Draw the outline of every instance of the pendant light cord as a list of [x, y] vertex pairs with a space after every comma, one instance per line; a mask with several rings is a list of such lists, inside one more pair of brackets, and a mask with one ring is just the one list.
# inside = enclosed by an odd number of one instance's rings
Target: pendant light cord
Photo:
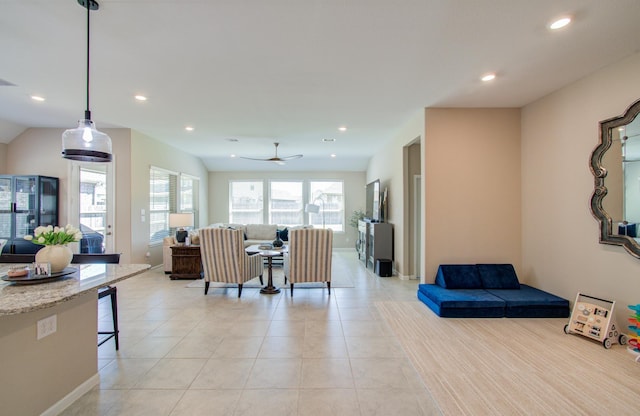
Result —
[[87, 61], [86, 65], [87, 69], [86, 78], [86, 103], [85, 120], [91, 120], [90, 103], [89, 96], [90, 98], [90, 10], [91, 2], [90, 0], [86, 0], [87, 18], [87, 47], [86, 52]]

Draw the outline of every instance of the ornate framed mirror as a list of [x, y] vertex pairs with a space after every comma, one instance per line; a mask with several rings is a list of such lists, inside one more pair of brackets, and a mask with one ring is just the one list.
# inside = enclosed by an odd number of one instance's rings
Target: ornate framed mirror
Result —
[[600, 142], [591, 154], [591, 170], [594, 176], [594, 191], [591, 198], [591, 211], [595, 218], [599, 221], [600, 229], [599, 243], [604, 244], [619, 245], [624, 247], [633, 256], [640, 258], [640, 118], [636, 116], [640, 113], [640, 99], [631, 105], [622, 116], [609, 119], [600, 122]]

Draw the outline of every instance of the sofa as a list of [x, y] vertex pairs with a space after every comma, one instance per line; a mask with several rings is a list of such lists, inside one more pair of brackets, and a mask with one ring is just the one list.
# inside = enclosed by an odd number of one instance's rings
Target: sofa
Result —
[[545, 291], [520, 283], [512, 264], [458, 264], [456, 265], [439, 265], [434, 284], [422, 284], [418, 286], [417, 297], [440, 317], [469, 318], [568, 318], [570, 314], [569, 301]]

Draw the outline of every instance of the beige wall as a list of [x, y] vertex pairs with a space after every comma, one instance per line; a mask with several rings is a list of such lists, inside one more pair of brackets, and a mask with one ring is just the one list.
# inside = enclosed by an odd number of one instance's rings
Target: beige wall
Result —
[[252, 179], [262, 180], [277, 179], [326, 180], [342, 180], [344, 184], [345, 206], [345, 233], [335, 233], [333, 243], [335, 248], [355, 248], [355, 242], [357, 238], [357, 233], [355, 229], [349, 226], [349, 218], [354, 210], [365, 210], [365, 172], [209, 172], [209, 187], [208, 191], [209, 197], [209, 223], [229, 222], [229, 180]]
[[403, 125], [398, 131], [371, 159], [367, 168], [366, 183], [379, 179], [381, 183], [381, 190], [388, 189], [388, 205], [387, 222], [393, 224], [394, 231], [394, 267], [401, 276], [411, 273], [408, 265], [409, 257], [406, 252], [411, 247], [404, 247], [406, 220], [405, 210], [408, 192], [405, 186], [403, 168], [404, 170], [404, 148], [416, 140], [422, 140], [424, 132], [424, 111], [420, 110]]
[[[97, 293], [93, 291], [64, 302], [53, 307], [20, 314], [0, 317], [0, 354], [2, 365], [0, 371], [0, 391], [1, 415], [39, 415], [48, 409], [75, 389], [97, 374]], [[56, 314], [58, 331], [37, 341], [37, 321]]]
[[426, 173], [424, 178], [425, 208], [426, 219], [424, 224], [426, 272], [423, 281], [433, 282], [438, 265], [453, 263], [512, 263], [519, 273], [521, 262], [520, 127], [520, 109], [474, 109], [428, 108], [425, 114], [425, 144], [423, 149]]
[[[130, 239], [132, 243], [132, 263], [148, 263], [152, 265], [162, 264], [162, 245], [148, 246], [149, 236], [149, 175], [150, 165], [178, 173], [183, 173], [200, 178], [200, 209], [199, 224], [207, 224], [208, 202], [207, 194], [208, 184], [208, 172], [202, 161], [197, 157], [185, 153], [175, 148], [155, 140], [136, 131], [132, 131], [131, 160], [135, 162], [131, 164], [131, 194], [130, 203], [127, 207], [130, 224]], [[143, 222], [141, 216], [141, 209], [145, 209], [145, 221]], [[151, 256], [146, 257], [147, 251]]]
[[[177, 172], [187, 173], [200, 178], [201, 194], [200, 203], [201, 223], [206, 223], [208, 210], [207, 189], [208, 172], [199, 158], [190, 155], [129, 129], [102, 129], [112, 138], [116, 183], [115, 250], [122, 253], [121, 262], [126, 263], [146, 263], [157, 265], [162, 263], [162, 253], [161, 246], [149, 247], [148, 211], [149, 201], [149, 166], [153, 165]], [[6, 173], [11, 174], [31, 174], [52, 176], [60, 178], [60, 224], [69, 223], [67, 201], [69, 174], [69, 162], [60, 156], [62, 143], [61, 138], [63, 129], [31, 128], [22, 133], [7, 146], [6, 159]], [[146, 216], [145, 223], [141, 220], [140, 209], [145, 209]], [[145, 255], [150, 252], [150, 258]]]
[[0, 143], [0, 174], [6, 174], [7, 172], [6, 160], [6, 156], [8, 149], [8, 145], [4, 143]]
[[640, 260], [631, 256], [621, 247], [598, 244], [598, 223], [591, 214], [589, 203], [593, 188], [593, 177], [589, 168], [590, 154], [598, 143], [599, 121], [621, 115], [632, 102], [640, 98], [640, 53], [607, 67], [522, 109], [522, 121], [523, 271], [528, 280], [536, 286], [573, 300], [579, 291], [598, 297], [617, 301], [618, 318], [622, 323], [628, 313], [625, 305], [640, 303]]
[[[42, 175], [57, 177], [60, 181], [59, 224], [76, 223], [68, 218], [67, 196], [69, 187], [69, 161], [61, 157], [62, 142], [61, 135], [65, 129], [39, 128], [31, 128], [26, 130], [12, 141], [8, 146], [7, 157], [7, 174]], [[130, 263], [131, 243], [128, 220], [129, 216], [130, 194], [129, 187], [131, 172], [130, 129], [102, 129], [111, 137], [116, 170], [115, 178], [117, 191], [116, 202], [116, 235], [115, 248], [122, 253], [122, 263]]]

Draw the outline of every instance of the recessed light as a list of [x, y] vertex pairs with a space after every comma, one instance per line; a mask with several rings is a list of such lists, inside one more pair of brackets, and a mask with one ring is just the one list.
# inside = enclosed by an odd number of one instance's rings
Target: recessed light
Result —
[[35, 101], [41, 102], [45, 101], [45, 98], [41, 96], [33, 95], [32, 94], [31, 99]]
[[566, 16], [556, 20], [549, 25], [550, 30], [557, 30], [562, 28], [566, 26], [571, 22], [571, 18]]
[[496, 78], [496, 74], [494, 73], [490, 73], [483, 75], [481, 78], [482, 81], [485, 82], [491, 81], [495, 79]]
[[232, 158], [236, 158], [236, 155], [235, 154], [231, 154], [230, 157]]
[[135, 95], [134, 98], [139, 101], [146, 101], [147, 99], [147, 97], [142, 95]]
[[186, 126], [185, 129], [187, 131], [193, 131], [194, 129], [194, 127], [190, 126]]
[[335, 139], [333, 138], [323, 138], [322, 141], [325, 142], [335, 142]]
[[346, 131], [347, 129], [347, 127], [345, 126], [342, 126], [338, 127], [338, 130], [342, 132]]
[[337, 156], [335, 153], [330, 155], [332, 159], [333, 158], [336, 158]]
[[230, 142], [238, 142], [238, 139], [234, 138], [227, 138], [226, 140]]

